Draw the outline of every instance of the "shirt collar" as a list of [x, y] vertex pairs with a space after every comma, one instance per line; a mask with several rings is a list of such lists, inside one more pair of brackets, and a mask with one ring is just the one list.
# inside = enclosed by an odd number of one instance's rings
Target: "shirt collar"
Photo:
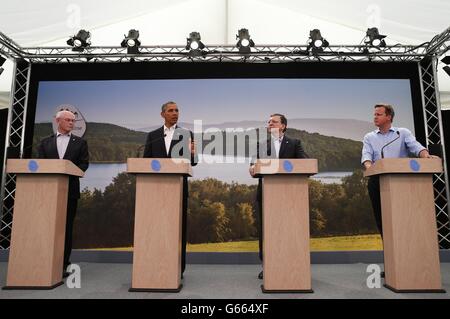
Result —
[[277, 140], [281, 143], [284, 137], [284, 134], [278, 137], [274, 136], [275, 135], [271, 135], [272, 140], [276, 141]]
[[57, 137], [62, 136], [66, 136], [70, 137], [71, 136], [71, 132], [70, 132], [66, 134], [60, 133], [58, 130], [57, 133]]
[[176, 127], [176, 125], [174, 125], [169, 128], [164, 125], [164, 132], [170, 131], [174, 131]]
[[[394, 127], [392, 125], [389, 130], [390, 132], [394, 132], [398, 130]], [[381, 132], [379, 128], [378, 127], [375, 131], [376, 134], [380, 134], [379, 133], [381, 134]]]

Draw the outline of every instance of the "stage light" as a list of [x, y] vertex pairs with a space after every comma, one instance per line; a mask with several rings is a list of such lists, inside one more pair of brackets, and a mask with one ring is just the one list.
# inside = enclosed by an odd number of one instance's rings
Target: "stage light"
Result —
[[375, 27], [371, 28], [368, 28], [366, 32], [366, 39], [365, 44], [370, 46], [377, 47], [385, 47], [386, 45], [384, 39], [387, 35], [380, 35], [378, 29]]
[[0, 76], [4, 70], [2, 67], [6, 60], [6, 58], [3, 58], [1, 55], [0, 58]]
[[67, 42], [67, 44], [73, 47], [72, 51], [83, 51], [86, 47], [90, 46], [90, 36], [91, 36], [90, 32], [84, 30], [80, 30], [76, 35], [70, 38]]
[[443, 67], [443, 69], [450, 77], [450, 55], [449, 55], [445, 57], [441, 60], [444, 64], [445, 64], [447, 65]]
[[319, 29], [315, 29], [310, 31], [309, 42], [308, 49], [312, 49], [313, 53], [322, 52], [324, 48], [329, 46], [329, 44], [327, 40], [323, 38]]
[[189, 34], [189, 38], [187, 38], [187, 41], [186, 50], [190, 50], [189, 52], [189, 56], [193, 57], [197, 56], [201, 56], [206, 52], [202, 51], [203, 48], [204, 50], [205, 46], [201, 41], [201, 37], [199, 32], [192, 32]]
[[127, 47], [127, 53], [130, 54], [137, 54], [139, 53], [139, 49], [138, 49], [141, 44], [139, 40], [138, 41], [139, 35], [139, 31], [134, 29], [130, 29], [127, 37], [126, 35], [124, 39], [121, 43], [121, 47]]
[[238, 35], [236, 35], [236, 39], [240, 39], [239, 40], [236, 45], [239, 49], [240, 54], [241, 53], [250, 53], [251, 51], [251, 47], [255, 47], [255, 44], [251, 38], [250, 37], [248, 29], [243, 28], [239, 30], [238, 31]]

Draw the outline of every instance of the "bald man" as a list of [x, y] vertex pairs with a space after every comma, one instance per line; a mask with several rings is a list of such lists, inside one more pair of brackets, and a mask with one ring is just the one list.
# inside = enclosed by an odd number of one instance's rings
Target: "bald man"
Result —
[[[38, 147], [38, 157], [48, 159], [65, 159], [71, 161], [83, 171], [86, 171], [89, 165], [89, 155], [87, 142], [83, 139], [71, 133], [74, 127], [75, 119], [75, 115], [69, 111], [59, 111], [56, 115], [57, 133], [43, 139]], [[72, 238], [73, 226], [76, 213], [78, 200], [80, 197], [80, 187], [79, 178], [74, 176], [69, 176], [69, 183], [66, 224], [65, 243], [63, 276], [66, 277], [69, 275], [66, 270], [70, 262], [70, 258], [72, 247]]]

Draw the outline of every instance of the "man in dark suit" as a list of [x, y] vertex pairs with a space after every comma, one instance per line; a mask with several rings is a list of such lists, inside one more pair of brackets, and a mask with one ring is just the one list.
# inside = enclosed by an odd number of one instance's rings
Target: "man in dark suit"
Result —
[[[293, 158], [308, 158], [308, 157], [303, 148], [300, 140], [287, 137], [285, 134], [287, 127], [287, 120], [285, 116], [276, 112], [270, 116], [267, 129], [267, 139], [257, 143], [257, 148], [256, 159], [265, 158], [278, 158], [282, 159]], [[262, 179], [259, 177], [257, 192], [256, 204], [259, 222], [257, 227], [259, 236], [259, 255], [261, 262], [263, 259], [263, 247], [262, 202]], [[249, 169], [251, 176], [255, 177], [254, 162], [252, 159], [252, 163]], [[258, 276], [259, 280], [263, 278], [263, 271], [261, 271]]]
[[[164, 125], [148, 134], [143, 157], [146, 158], [183, 158], [190, 159], [192, 167], [198, 164], [198, 159], [195, 150], [195, 146], [192, 132], [177, 126], [179, 115], [179, 109], [175, 102], [170, 101], [162, 105], [161, 115], [164, 120]], [[186, 234], [187, 216], [188, 194], [188, 181], [186, 175], [183, 179], [183, 191], [182, 214], [182, 242], [181, 265], [181, 273], [182, 279], [186, 264], [186, 247], [187, 241]]]
[[[89, 165], [89, 155], [87, 142], [83, 139], [70, 133], [73, 129], [75, 120], [75, 115], [69, 111], [59, 111], [56, 115], [57, 133], [43, 139], [38, 147], [38, 157], [48, 159], [65, 159], [71, 161], [83, 171], [86, 171]], [[77, 207], [78, 200], [80, 197], [80, 187], [79, 178], [74, 176], [69, 176], [69, 184], [67, 210], [64, 255], [64, 263], [63, 276], [66, 277], [69, 275], [66, 270], [70, 262], [70, 258], [72, 247], [72, 238], [73, 228]]]

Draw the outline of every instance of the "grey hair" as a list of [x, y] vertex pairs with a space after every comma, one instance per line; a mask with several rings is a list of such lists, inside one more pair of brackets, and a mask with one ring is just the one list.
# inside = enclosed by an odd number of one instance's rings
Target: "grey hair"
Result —
[[66, 114], [69, 113], [75, 117], [75, 114], [72, 112], [68, 110], [60, 110], [62, 111], [58, 111], [55, 116], [56, 119], [58, 119], [62, 117], [64, 115], [62, 114]]

